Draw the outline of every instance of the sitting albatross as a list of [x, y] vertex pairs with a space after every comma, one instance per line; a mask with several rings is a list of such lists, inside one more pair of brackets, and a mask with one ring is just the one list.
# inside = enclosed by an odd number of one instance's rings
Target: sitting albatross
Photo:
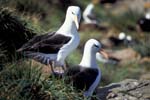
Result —
[[[64, 22], [62, 26], [55, 32], [51, 32], [47, 34], [42, 35], [33, 37], [28, 43], [24, 44], [21, 48], [16, 51], [21, 52], [23, 52], [24, 56], [35, 60], [42, 63], [42, 64], [51, 65], [52, 67], [52, 61], [54, 61], [56, 63], [53, 65], [58, 66], [64, 66], [65, 58], [78, 46], [80, 39], [78, 32], [79, 24], [81, 18], [81, 14], [80, 9], [78, 6], [69, 6], [66, 13], [66, 17]], [[53, 69], [52, 70], [53, 72]]]
[[98, 85], [100, 81], [101, 77], [101, 72], [96, 62], [96, 53], [98, 52], [102, 54], [103, 56], [107, 58], [107, 54], [105, 53], [101, 47], [101, 45], [98, 41], [94, 39], [91, 39], [87, 41], [84, 48], [84, 52], [82, 60], [81, 60], [80, 64], [73, 67], [69, 67], [66, 72], [65, 75], [67, 80], [66, 81], [72, 82], [74, 87], [80, 90], [84, 90], [85, 88], [84, 96], [87, 97], [92, 96], [93, 93], [95, 89]]

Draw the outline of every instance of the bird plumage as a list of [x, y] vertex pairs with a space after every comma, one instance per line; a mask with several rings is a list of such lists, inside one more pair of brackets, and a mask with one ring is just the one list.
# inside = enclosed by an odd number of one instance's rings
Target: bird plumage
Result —
[[27, 43], [22, 46], [18, 51], [19, 52], [24, 52], [23, 54], [28, 57], [36, 60], [44, 64], [50, 64], [52, 60], [53, 61], [56, 62], [56, 65], [63, 66], [65, 61], [65, 58], [78, 46], [80, 39], [79, 35], [77, 30], [78, 30], [80, 19], [81, 14], [80, 9], [78, 6], [69, 6], [66, 13], [66, 17], [64, 22], [62, 26], [55, 32], [51, 32], [47, 34], [36, 36]]
[[84, 92], [84, 96], [88, 97], [92, 95], [95, 89], [98, 85], [100, 81], [101, 77], [101, 73], [100, 69], [97, 64], [96, 61], [96, 53], [101, 51], [101, 45], [98, 41], [94, 39], [91, 39], [87, 41], [85, 45], [84, 50], [83, 56], [81, 61], [80, 64], [77, 65], [73, 67], [68, 68], [65, 74], [67, 81], [68, 82], [72, 82], [74, 87], [79, 90], [85, 90]]
[[52, 53], [58, 53], [58, 52], [63, 45], [68, 43], [71, 39], [71, 37], [62, 35], [60, 34], [55, 34], [55, 32], [51, 32], [53, 33], [43, 34], [45, 35], [36, 36], [27, 43], [21, 47], [18, 51], [26, 51], [39, 52], [47, 54]]
[[99, 73], [98, 69], [94, 68], [86, 68], [83, 66], [84, 67], [77, 65], [72, 67], [71, 67], [68, 69], [67, 70], [66, 74], [69, 78], [68, 82], [69, 81], [72, 80], [73, 86], [77, 88], [76, 89], [84, 90], [85, 89], [87, 91], [93, 83], [94, 82], [96, 78]]

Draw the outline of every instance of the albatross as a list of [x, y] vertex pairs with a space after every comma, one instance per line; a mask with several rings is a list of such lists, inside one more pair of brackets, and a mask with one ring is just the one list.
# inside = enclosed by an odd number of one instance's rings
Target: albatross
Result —
[[[93, 11], [95, 6], [95, 5], [99, 4], [100, 0], [91, 0], [93, 1], [89, 3], [83, 12], [83, 16], [82, 14], [84, 22], [83, 23], [84, 27], [90, 27], [97, 28], [101, 28], [99, 26], [100, 20], [98, 19], [97, 18]], [[82, 25], [81, 23], [81, 28], [79, 29], [82, 29]]]
[[141, 30], [146, 32], [150, 32], [150, 12], [148, 13], [147, 14], [146, 12], [145, 17], [140, 18], [137, 23]]
[[85, 25], [86, 24], [98, 24], [98, 21], [93, 13], [94, 5], [95, 4], [91, 3], [89, 4], [88, 4], [83, 13], [83, 17]]
[[72, 67], [69, 67], [66, 71], [65, 75], [63, 76], [65, 76], [67, 80], [65, 81], [69, 82], [68, 81], [73, 83], [73, 86], [77, 89], [81, 90], [85, 90], [84, 92], [84, 96], [87, 97], [93, 96], [92, 95], [94, 91], [98, 85], [100, 81], [101, 77], [101, 71], [96, 62], [96, 53], [98, 52], [102, 55], [107, 58], [107, 55], [101, 47], [101, 45], [98, 41], [94, 39], [91, 39], [87, 41], [85, 45], [84, 50], [83, 56], [81, 61], [80, 64]]
[[[30, 40], [19, 49], [16, 51], [21, 52], [23, 52], [24, 56], [35, 60], [42, 63], [42, 64], [58, 66], [64, 66], [65, 58], [75, 49], [76, 49], [79, 43], [80, 39], [78, 32], [79, 24], [81, 17], [81, 12], [79, 7], [77, 6], [69, 6], [66, 13], [66, 17], [64, 22], [62, 26], [55, 32], [51, 32], [47, 34], [36, 36], [34, 37]], [[51, 63], [54, 62], [54, 64]]]

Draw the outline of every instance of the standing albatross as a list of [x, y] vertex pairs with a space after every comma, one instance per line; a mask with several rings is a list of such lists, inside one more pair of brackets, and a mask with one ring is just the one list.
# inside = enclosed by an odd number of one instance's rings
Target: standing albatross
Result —
[[96, 53], [98, 52], [103, 55], [103, 56], [107, 58], [107, 54], [105, 53], [101, 47], [101, 45], [98, 41], [94, 39], [91, 39], [87, 41], [84, 48], [84, 52], [82, 60], [81, 60], [80, 64], [73, 67], [68, 68], [65, 74], [67, 80], [66, 81], [72, 82], [74, 87], [80, 90], [84, 90], [85, 88], [84, 96], [87, 97], [91, 96], [93, 93], [95, 89], [98, 85], [100, 81], [101, 77], [101, 72], [96, 62]]
[[42, 63], [42, 64], [51, 65], [53, 60], [55, 62], [54, 66], [64, 66], [65, 58], [78, 46], [80, 39], [78, 32], [79, 24], [81, 18], [81, 14], [80, 9], [78, 6], [69, 6], [66, 13], [66, 17], [64, 22], [62, 26], [55, 32], [51, 32], [47, 34], [42, 35], [33, 37], [29, 42], [23, 45], [18, 51], [19, 52], [23, 52], [24, 56], [35, 60]]

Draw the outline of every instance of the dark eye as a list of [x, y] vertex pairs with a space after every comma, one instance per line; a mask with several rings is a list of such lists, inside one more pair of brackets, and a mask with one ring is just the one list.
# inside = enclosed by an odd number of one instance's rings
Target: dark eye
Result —
[[100, 47], [97, 45], [93, 45], [98, 48]]
[[73, 15], [76, 15], [74, 14], [76, 13], [72, 12]]

